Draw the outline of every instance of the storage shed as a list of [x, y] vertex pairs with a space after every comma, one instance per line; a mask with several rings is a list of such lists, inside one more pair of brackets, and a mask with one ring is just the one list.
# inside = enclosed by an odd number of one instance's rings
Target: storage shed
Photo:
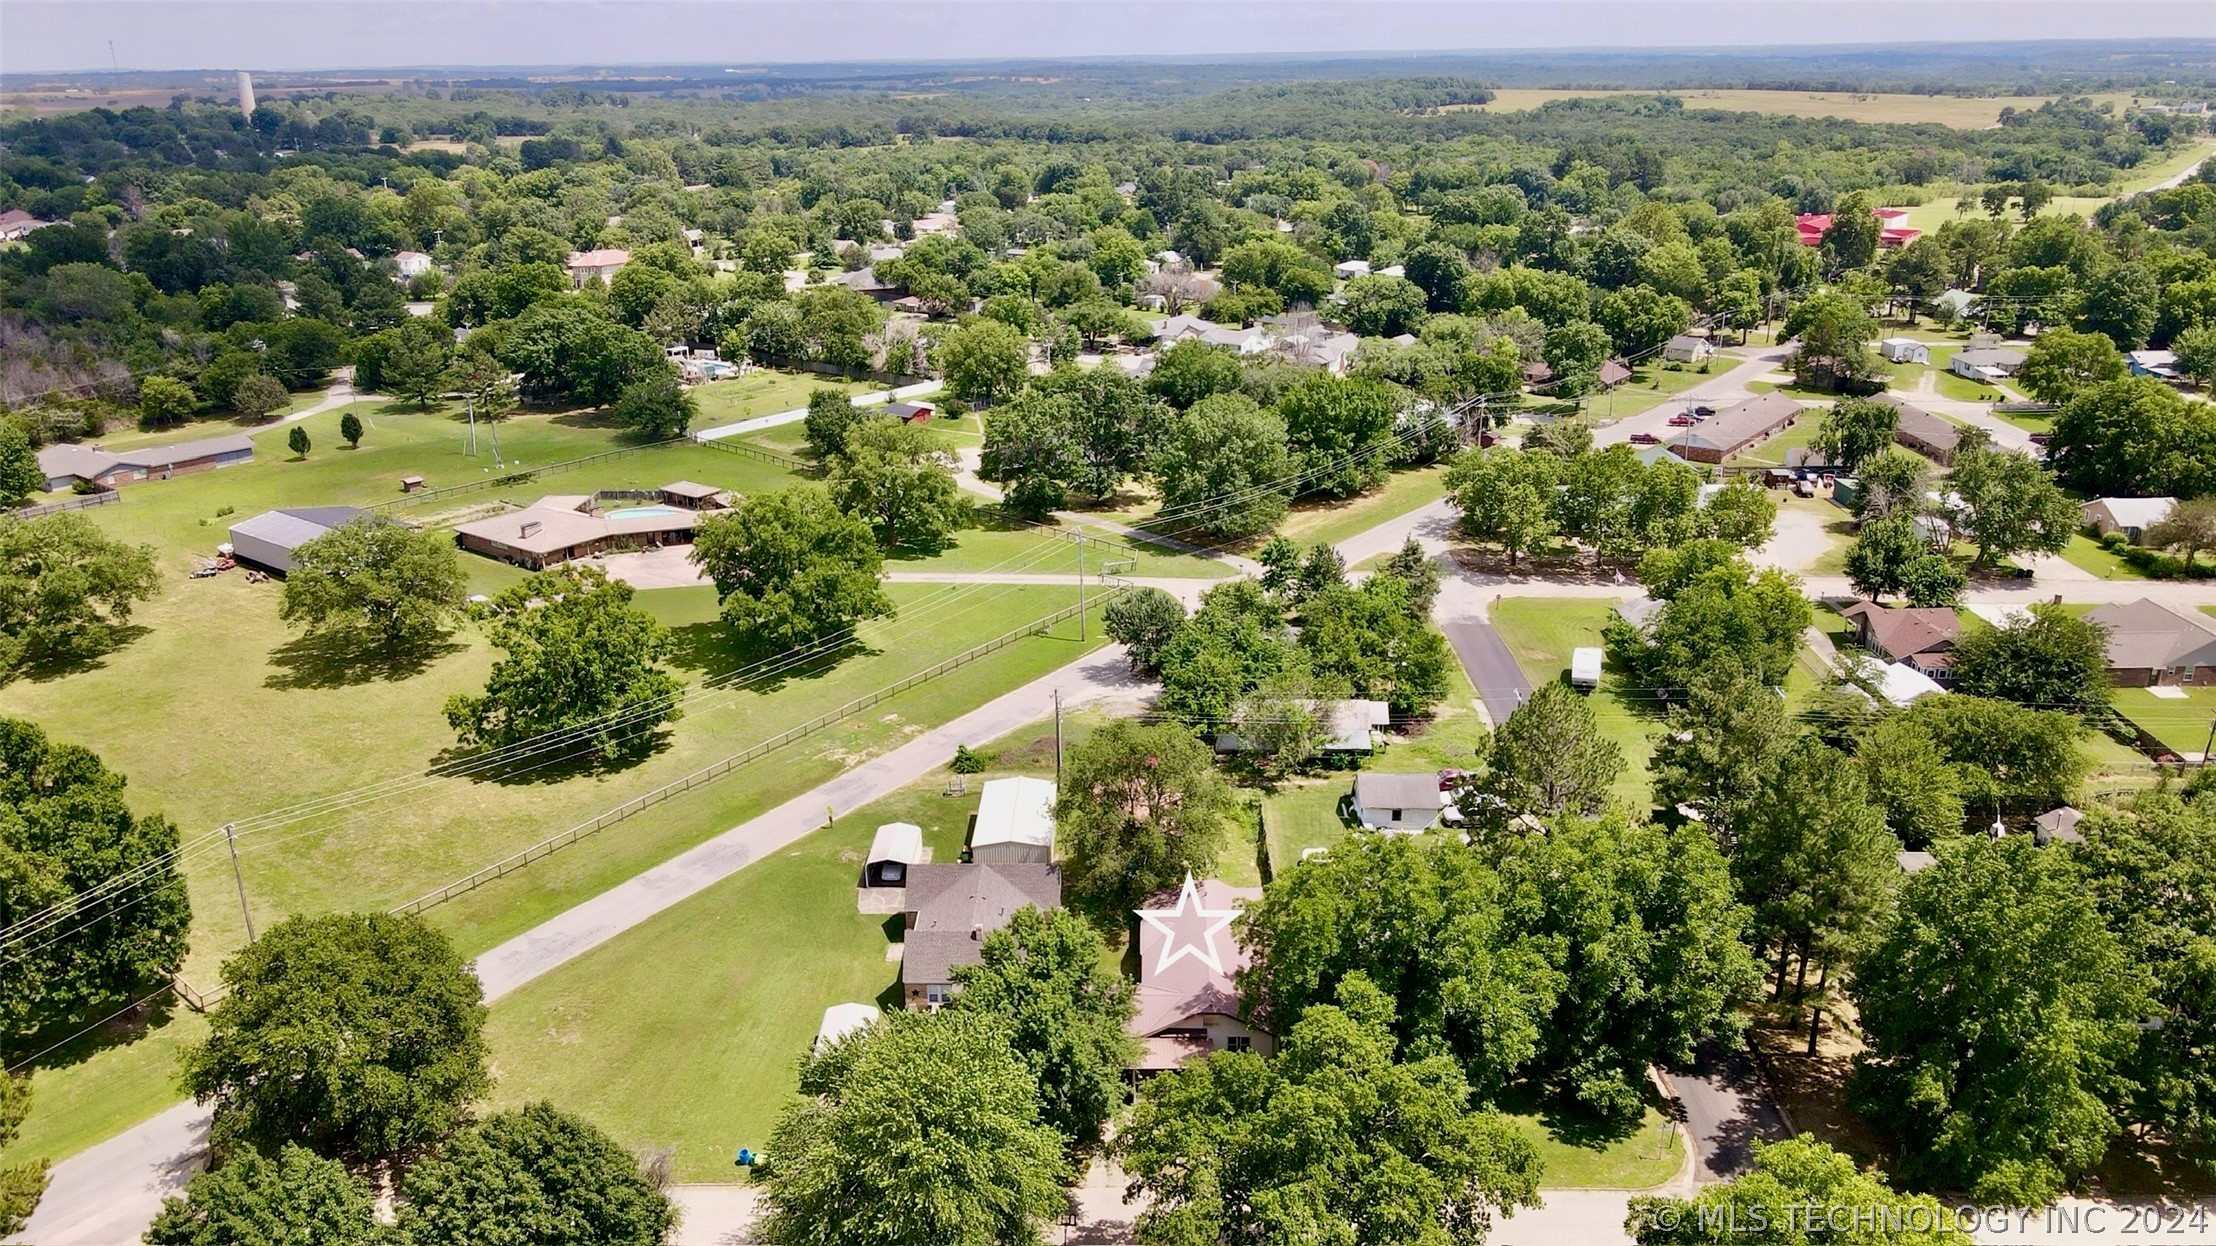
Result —
[[1058, 792], [1053, 782], [1039, 778], [1017, 777], [991, 780], [984, 784], [971, 839], [971, 859], [979, 863], [1050, 863], [1054, 841], [1053, 807]]
[[865, 865], [865, 885], [872, 887], [901, 887], [906, 885], [909, 868], [924, 860], [921, 828], [911, 823], [896, 822], [880, 826], [875, 833]]

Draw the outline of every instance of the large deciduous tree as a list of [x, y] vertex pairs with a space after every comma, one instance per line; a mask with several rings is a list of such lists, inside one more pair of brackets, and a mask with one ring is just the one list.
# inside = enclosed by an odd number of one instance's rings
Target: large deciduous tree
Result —
[[929, 430], [887, 417], [864, 419], [845, 436], [843, 448], [830, 459], [827, 486], [835, 503], [849, 514], [866, 519], [883, 549], [934, 552], [945, 547], [969, 514], [969, 506], [955, 480], [953, 455], [940, 448]]
[[1543, 951], [1559, 983], [1530, 1076], [1555, 1094], [1611, 1121], [1635, 1122], [1643, 1109], [1649, 1065], [1685, 1066], [1703, 1040], [1734, 1037], [1743, 1023], [1740, 1008], [1754, 993], [1762, 974], [1747, 946], [1748, 912], [1734, 897], [1726, 862], [1709, 832], [1695, 824], [1669, 828], [1616, 814], [1599, 819], [1556, 818], [1545, 834], [1518, 836], [1506, 845], [1499, 866], [1508, 909], [1520, 940]]
[[1001, 1020], [972, 1011], [947, 1010], [934, 1014], [901, 1013], [820, 1053], [803, 1075], [804, 1100], [784, 1110], [767, 1148], [774, 1161], [762, 1179], [766, 1212], [755, 1232], [775, 1246], [902, 1246], [916, 1242], [972, 1242], [987, 1246], [1025, 1246], [1038, 1240], [1038, 1225], [1061, 1214], [1069, 1168], [1062, 1136], [1040, 1120], [1035, 1079], [1010, 1046]]
[[1457, 454], [1446, 467], [1445, 482], [1455, 506], [1461, 513], [1461, 529], [1472, 539], [1499, 547], [1507, 557], [1510, 571], [1515, 572], [1523, 555], [1545, 549], [1555, 538], [1560, 527], [1554, 519], [1556, 488], [1563, 463], [1557, 456], [1539, 451], [1496, 447], [1489, 449], [1467, 449]]
[[945, 333], [933, 354], [950, 396], [963, 402], [999, 403], [1012, 395], [1025, 384], [1029, 362], [1029, 343], [1020, 331], [996, 320], [979, 319]]
[[1973, 567], [1990, 566], [1994, 560], [2028, 552], [2054, 553], [2064, 549], [2080, 521], [2079, 507], [2059, 486], [2053, 473], [2028, 455], [1980, 444], [1968, 447], [1957, 456], [1948, 484], [1963, 502], [1959, 525], [1977, 549]]
[[1832, 464], [1852, 472], [1864, 462], [1893, 443], [1899, 415], [1894, 407], [1872, 399], [1844, 398], [1826, 412], [1812, 444]]
[[377, 1222], [369, 1183], [338, 1160], [319, 1156], [305, 1147], [286, 1142], [270, 1157], [250, 1147], [237, 1148], [216, 1167], [193, 1176], [182, 1195], [168, 1197], [143, 1239], [152, 1246], [240, 1246], [243, 1242], [279, 1246], [386, 1246], [392, 1238]]
[[750, 497], [733, 512], [708, 519], [698, 528], [691, 560], [715, 581], [724, 621], [759, 649], [780, 649], [846, 639], [860, 622], [893, 614], [893, 606], [878, 582], [883, 557], [875, 534], [863, 517], [847, 513], [821, 489], [798, 487]]
[[2032, 344], [2014, 380], [2027, 393], [2042, 402], [2064, 403], [2083, 390], [2124, 378], [2128, 370], [2123, 356], [2106, 336], [2095, 333], [2081, 333], [2059, 326], [2043, 330]]
[[245, 1145], [267, 1150], [297, 1141], [328, 1157], [364, 1163], [408, 1158], [438, 1144], [465, 1122], [472, 1102], [488, 1088], [480, 985], [445, 935], [416, 917], [342, 913], [287, 918], [224, 964], [222, 977], [229, 994], [209, 1013], [209, 1037], [182, 1054], [183, 1088], [215, 1109], [210, 1138], [220, 1153]]
[[1383, 481], [1394, 462], [1393, 434], [1400, 403], [1394, 388], [1381, 381], [1363, 378], [1337, 379], [1320, 373], [1296, 384], [1277, 401], [1276, 411], [1287, 427], [1288, 446], [1301, 473], [1300, 493], [1336, 497], [1352, 496]]
[[64, 513], [28, 520], [0, 517], [0, 671], [13, 672], [29, 666], [63, 663], [99, 655], [118, 643], [137, 603], [151, 599], [160, 580], [152, 546], [128, 544], [111, 538], [82, 514]]
[[637, 1160], [606, 1133], [589, 1122], [542, 1102], [492, 1116], [448, 1140], [435, 1154], [410, 1168], [401, 1187], [405, 1202], [396, 1230], [404, 1246], [479, 1246], [494, 1225], [509, 1246], [661, 1246], [678, 1219], [673, 1203], [640, 1173]]
[[2024, 617], [2001, 625], [1973, 629], [1957, 640], [1955, 664], [1956, 690], [1972, 695], [2007, 701], [2038, 709], [2065, 710], [2085, 715], [2103, 715], [2109, 706], [2107, 635], [2103, 628], [2050, 603], [2035, 603]]
[[1243, 394], [1223, 393], [1200, 398], [1167, 422], [1166, 432], [1148, 465], [1162, 497], [1164, 515], [1178, 528], [1191, 527], [1215, 537], [1233, 541], [1268, 531], [1283, 517], [1296, 486], [1284, 422]]
[[958, 991], [950, 1007], [995, 1018], [1004, 1023], [1010, 1044], [1036, 1080], [1041, 1119], [1081, 1149], [1096, 1146], [1124, 1099], [1124, 1068], [1136, 1056], [1137, 1044], [1124, 1029], [1134, 1012], [1131, 984], [1107, 965], [1104, 941], [1094, 928], [1071, 911], [1024, 908], [982, 942], [979, 963], [955, 968]]
[[2174, 496], [2186, 499], [2216, 493], [2216, 405], [2189, 401], [2155, 377], [2135, 377], [2093, 385], [2072, 395], [2055, 418], [2047, 459], [2064, 485], [2093, 496]]
[[489, 671], [483, 695], [454, 694], [444, 706], [447, 720], [465, 746], [499, 750], [556, 731], [574, 733], [595, 755], [617, 755], [645, 746], [660, 726], [680, 719], [682, 682], [659, 665], [668, 648], [667, 630], [649, 613], [633, 603], [634, 589], [597, 568], [570, 566], [537, 573], [500, 592], [483, 610], [488, 638], [504, 655]]
[[1214, 768], [1212, 751], [1182, 725], [1118, 719], [1103, 726], [1071, 749], [1055, 809], [1058, 849], [1063, 858], [1064, 887], [1072, 906], [1112, 929], [1121, 929], [1134, 909], [1151, 893], [1176, 884], [1188, 873], [1201, 877], [1211, 871], [1239, 805], [1227, 782]]
[[698, 413], [698, 400], [682, 387], [677, 370], [665, 362], [624, 387], [611, 406], [610, 415], [616, 423], [645, 439], [659, 441], [682, 437]]
[[30, 722], [0, 718], [0, 878], [0, 927], [13, 933], [0, 958], [0, 1052], [17, 1053], [20, 1041], [38, 1031], [104, 1014], [176, 970], [185, 955], [191, 908], [174, 858], [180, 842], [176, 828], [158, 815], [134, 816], [124, 795], [125, 780], [82, 746], [53, 741]]
[[1134, 671], [1157, 673], [1160, 653], [1186, 621], [1185, 609], [1175, 596], [1157, 587], [1145, 586], [1128, 590], [1113, 597], [1103, 611], [1103, 627], [1109, 636], [1127, 647], [1129, 664]]
[[1144, 1084], [1133, 1120], [1118, 1142], [1125, 1167], [1149, 1203], [1136, 1222], [1137, 1240], [1159, 1246], [1195, 1246], [1232, 1241], [1362, 1242], [1367, 1246], [1431, 1246], [1436, 1243], [1482, 1244], [1495, 1216], [1538, 1203], [1539, 1156], [1507, 1117], [1479, 1108], [1461, 1071], [1443, 1054], [1403, 1062], [1396, 1054], [1394, 1000], [1358, 974], [1341, 983], [1331, 1002], [1304, 1009], [1274, 1061], [1249, 1053], [1220, 1053]]
[[294, 567], [286, 577], [279, 617], [315, 633], [359, 633], [389, 658], [432, 644], [462, 611], [465, 583], [452, 538], [439, 531], [412, 528], [375, 517], [356, 518], [294, 549]]
[[505, 335], [501, 356], [522, 375], [523, 390], [534, 400], [596, 406], [612, 403], [630, 386], [666, 363], [660, 349], [647, 336], [618, 323], [584, 302], [565, 299], [535, 304], [518, 317]]
[[2038, 848], [2027, 835], [1998, 840], [1968, 839], [1941, 853], [1937, 864], [1908, 878], [1896, 913], [1858, 962], [1850, 989], [1869, 1048], [1849, 1087], [1854, 1102], [1894, 1131], [1907, 1148], [1902, 1171], [1912, 1180], [1965, 1191], [1980, 1202], [2036, 1206], [2056, 1198], [2067, 1180], [2097, 1164], [2120, 1129], [2117, 1110], [2129, 1094], [2128, 1069], [2153, 1006], [2148, 978], [2102, 922], [2080, 871], [2067, 855]]
[[[1795, 1241], [1826, 1242], [1850, 1237], [1857, 1246], [1973, 1246], [1968, 1225], [1934, 1196], [1896, 1193], [1881, 1177], [1864, 1171], [1852, 1157], [1808, 1136], [1775, 1143], [1754, 1142], [1752, 1170], [1730, 1180], [1702, 1187], [1692, 1200], [1644, 1196], [1633, 1200], [1626, 1224], [1638, 1246], [1728, 1246], [1773, 1231]], [[1852, 1215], [1851, 1227], [1833, 1233], [1831, 1224]]]

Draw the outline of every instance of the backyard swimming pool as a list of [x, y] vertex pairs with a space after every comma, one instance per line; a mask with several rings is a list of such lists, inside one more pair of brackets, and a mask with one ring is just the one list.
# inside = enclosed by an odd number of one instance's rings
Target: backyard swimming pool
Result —
[[609, 519], [638, 519], [677, 515], [683, 513], [679, 508], [665, 506], [642, 506], [618, 509], [608, 512], [605, 517]]

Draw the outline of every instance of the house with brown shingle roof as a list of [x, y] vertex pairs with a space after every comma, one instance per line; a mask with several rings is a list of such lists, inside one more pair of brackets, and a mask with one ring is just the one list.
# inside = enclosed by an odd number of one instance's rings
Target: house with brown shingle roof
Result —
[[[1128, 1067], [1140, 1074], [1165, 1071], [1215, 1051], [1252, 1051], [1266, 1056], [1274, 1052], [1275, 1038], [1245, 1022], [1237, 976], [1249, 965], [1249, 956], [1232, 925], [1215, 930], [1206, 914], [1181, 912], [1182, 888], [1172, 888], [1151, 896], [1143, 911], [1160, 915], [1159, 920], [1139, 922], [1139, 980], [1134, 993], [1135, 1013], [1126, 1030], [1141, 1041], [1140, 1056]], [[1260, 888], [1239, 888], [1211, 878], [1194, 884], [1200, 909], [1219, 912], [1242, 908], [1263, 895]], [[1218, 963], [1213, 967], [1196, 955], [1179, 955], [1165, 964], [1165, 946], [1173, 937], [1183, 944], [1206, 946]]]
[[1801, 405], [1783, 394], [1770, 391], [1723, 409], [1669, 441], [1670, 449], [1682, 458], [1695, 462], [1720, 463], [1773, 436], [1796, 421], [1803, 409]]
[[1889, 394], [1879, 394], [1870, 400], [1895, 410], [1898, 417], [1894, 437], [1897, 443], [1923, 455], [1941, 467], [1952, 466], [1964, 431], [1961, 425], [1915, 406]]
[[920, 1011], [936, 1010], [952, 996], [955, 968], [980, 963], [984, 937], [1002, 928], [1023, 908], [1054, 909], [1061, 905], [1061, 872], [1058, 866], [1034, 863], [917, 863], [907, 869], [901, 980], [905, 1008]]
[[[1886, 607], [1870, 601], [1860, 601], [1841, 611], [1858, 643], [1887, 662], [1909, 661], [1921, 670], [1924, 666], [1912, 660], [1950, 653], [1961, 636], [1961, 621], [1952, 609], [1940, 608]], [[1951, 655], [1946, 661], [1927, 663], [1943, 669], [1951, 667]]]

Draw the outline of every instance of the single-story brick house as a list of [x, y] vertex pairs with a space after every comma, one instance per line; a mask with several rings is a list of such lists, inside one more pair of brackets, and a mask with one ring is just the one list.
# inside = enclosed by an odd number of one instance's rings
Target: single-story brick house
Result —
[[66, 442], [48, 446], [38, 451], [37, 459], [48, 490], [73, 489], [81, 482], [111, 489], [122, 484], [238, 465], [252, 461], [255, 452], [252, 438], [245, 434], [230, 434], [216, 437], [122, 450], [110, 450]]
[[2202, 618], [2144, 598], [2134, 602], [2105, 604], [2087, 613], [2084, 618], [2108, 632], [2107, 654], [2110, 679], [2117, 685], [2127, 687], [2194, 685], [2216, 682], [2216, 632]]
[[1061, 905], [1061, 872], [1059, 866], [1035, 863], [924, 863], [908, 868], [901, 971], [902, 999], [907, 1010], [934, 1011], [945, 1004], [954, 991], [954, 968], [980, 963], [983, 937], [1006, 926], [1015, 913], [1028, 906], [1048, 911]]
[[1671, 438], [1668, 443], [1671, 450], [1686, 460], [1713, 464], [1720, 463], [1768, 439], [1795, 422], [1803, 409], [1800, 404], [1782, 394], [1772, 392], [1758, 395], [1724, 409], [1686, 430], [1682, 436]]
[[1923, 455], [1942, 467], [1951, 466], [1958, 451], [1963, 430], [1961, 425], [1888, 394], [1874, 396], [1873, 401], [1892, 408], [1897, 414], [1895, 442]]

